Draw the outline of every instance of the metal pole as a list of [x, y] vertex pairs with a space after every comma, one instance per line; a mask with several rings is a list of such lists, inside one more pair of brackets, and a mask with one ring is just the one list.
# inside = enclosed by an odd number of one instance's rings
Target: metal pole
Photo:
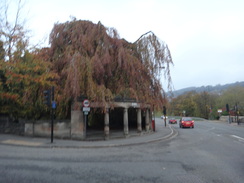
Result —
[[230, 112], [229, 113], [229, 123], [231, 123]]
[[86, 130], [87, 126], [87, 114], [85, 114], [84, 128], [84, 133], [85, 131], [84, 136], [86, 139], [86, 132], [87, 128]]
[[54, 117], [53, 110], [54, 110], [52, 107], [51, 112], [51, 143], [53, 143], [53, 125]]
[[153, 131], [156, 131], [156, 122], [155, 115], [154, 104], [153, 107], [153, 113], [154, 117], [153, 115], [154, 119], [154, 125], [153, 123], [154, 126]]
[[53, 104], [54, 100], [54, 86], [52, 86], [51, 91], [51, 102], [52, 100], [51, 107], [51, 143], [53, 143], [53, 127], [54, 123], [53, 125], [54, 121], [54, 108]]

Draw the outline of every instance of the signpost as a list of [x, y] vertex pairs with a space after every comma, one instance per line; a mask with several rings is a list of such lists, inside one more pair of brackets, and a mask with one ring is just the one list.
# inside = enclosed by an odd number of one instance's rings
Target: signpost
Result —
[[83, 110], [85, 117], [85, 119], [84, 124], [86, 130], [87, 119], [87, 116], [90, 111], [90, 103], [88, 99], [85, 99], [83, 102]]
[[90, 107], [83, 107], [83, 109], [84, 115], [88, 115], [88, 114], [90, 111]]
[[84, 115], [88, 115], [88, 114], [90, 111], [90, 104], [89, 100], [85, 99], [83, 102], [83, 109]]

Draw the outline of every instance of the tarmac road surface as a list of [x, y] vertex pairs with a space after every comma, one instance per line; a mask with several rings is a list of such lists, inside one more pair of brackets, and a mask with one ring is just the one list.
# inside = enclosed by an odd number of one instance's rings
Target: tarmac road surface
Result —
[[[143, 136], [143, 141], [138, 141], [138, 137], [134, 137], [109, 141], [96, 142], [90, 147], [83, 142], [71, 141], [55, 140], [55, 145], [50, 145], [46, 139], [30, 139], [23, 137], [18, 139], [16, 136], [0, 135], [0, 182], [77, 182], [85, 183], [89, 182], [93, 183], [108, 182], [125, 183], [123, 182], [140, 183], [153, 182], [158, 183], [167, 182], [172, 183], [177, 182], [195, 183], [199, 182], [214, 183], [240, 183], [244, 182], [244, 129], [243, 125], [238, 126], [225, 123], [219, 123], [208, 121], [196, 121], [194, 129], [180, 129], [178, 124], [165, 127], [162, 119], [157, 119], [156, 124], [157, 132]], [[120, 142], [120, 146], [115, 144]]]

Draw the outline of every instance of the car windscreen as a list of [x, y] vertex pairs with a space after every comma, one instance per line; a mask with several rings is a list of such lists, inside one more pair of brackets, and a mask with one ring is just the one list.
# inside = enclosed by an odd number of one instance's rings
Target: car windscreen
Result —
[[184, 118], [181, 120], [186, 121], [192, 121], [192, 118]]

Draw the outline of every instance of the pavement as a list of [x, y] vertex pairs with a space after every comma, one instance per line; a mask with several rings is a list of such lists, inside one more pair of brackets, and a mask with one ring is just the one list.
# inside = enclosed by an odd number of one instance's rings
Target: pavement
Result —
[[173, 125], [166, 125], [166, 128], [162, 119], [156, 119], [155, 130], [156, 131], [138, 133], [134, 130], [129, 132], [130, 135], [128, 137], [124, 137], [121, 132], [114, 132], [110, 133], [110, 136], [108, 140], [103, 140], [100, 135], [96, 133], [89, 135], [94, 138], [88, 138], [88, 140], [82, 141], [78, 140], [62, 139], [58, 139], [54, 138], [51, 144], [51, 138], [45, 137], [38, 137], [22, 136], [7, 134], [0, 134], [0, 146], [2, 145], [23, 146], [27, 147], [56, 148], [102, 148], [111, 147], [128, 146], [137, 145], [170, 139], [176, 136], [178, 133], [173, 127]]

